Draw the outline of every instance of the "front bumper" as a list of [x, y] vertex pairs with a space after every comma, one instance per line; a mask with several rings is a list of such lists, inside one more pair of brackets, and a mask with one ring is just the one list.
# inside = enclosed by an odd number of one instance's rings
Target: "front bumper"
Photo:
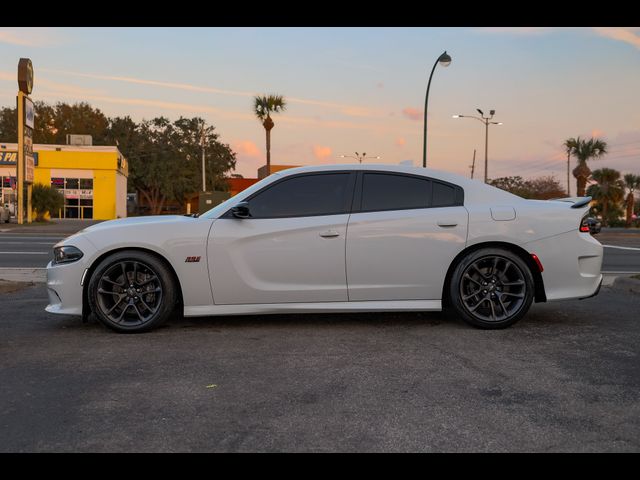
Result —
[[81, 261], [67, 264], [53, 265], [50, 261], [47, 267], [47, 287], [49, 299], [49, 303], [45, 309], [49, 313], [69, 315], [82, 315], [82, 291], [81, 280], [85, 269], [84, 262], [79, 262]]

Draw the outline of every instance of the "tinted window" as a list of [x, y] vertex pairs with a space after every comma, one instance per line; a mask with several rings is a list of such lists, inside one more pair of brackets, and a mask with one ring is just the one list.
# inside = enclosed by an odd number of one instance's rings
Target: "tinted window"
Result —
[[363, 180], [362, 201], [362, 211], [393, 210], [420, 208], [426, 208], [430, 206], [431, 188], [431, 180], [408, 176], [373, 173], [366, 173]]
[[350, 173], [341, 173], [337, 174], [306, 175], [284, 180], [258, 194], [249, 201], [251, 216], [255, 218], [266, 218], [300, 216], [327, 215], [347, 212], [345, 208], [349, 177]]
[[456, 199], [455, 188], [452, 186], [444, 184], [437, 182], [433, 182], [433, 196], [432, 207], [439, 207], [452, 206], [457, 205]]

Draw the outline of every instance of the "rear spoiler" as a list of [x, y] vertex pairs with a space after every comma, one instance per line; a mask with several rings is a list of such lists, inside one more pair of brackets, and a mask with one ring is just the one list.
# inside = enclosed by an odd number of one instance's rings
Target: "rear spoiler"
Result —
[[583, 207], [587, 205], [591, 202], [592, 198], [590, 195], [585, 197], [572, 197], [562, 198], [550, 199], [553, 201], [560, 201], [569, 203], [573, 203], [570, 208], [579, 208]]

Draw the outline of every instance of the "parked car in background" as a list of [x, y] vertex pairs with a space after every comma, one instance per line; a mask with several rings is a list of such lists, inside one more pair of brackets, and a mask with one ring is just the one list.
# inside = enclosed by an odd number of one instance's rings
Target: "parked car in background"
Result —
[[593, 235], [600, 233], [601, 229], [601, 222], [596, 218], [592, 217], [588, 217], [585, 219], [585, 223], [589, 228], [589, 232]]
[[10, 220], [10, 210], [8, 205], [4, 206], [0, 205], [0, 223], [8, 223]]
[[91, 312], [108, 327], [121, 332], [138, 332], [157, 327], [177, 310], [187, 316], [322, 312], [436, 311], [448, 307], [467, 323], [480, 328], [505, 328], [523, 317], [532, 303], [595, 296], [601, 284], [602, 245], [581, 227], [588, 213], [590, 197], [562, 199], [558, 201], [527, 200], [491, 186], [464, 177], [430, 169], [395, 165], [354, 164], [295, 168], [274, 173], [200, 216], [159, 216], [113, 220], [91, 226], [55, 245], [54, 259], [47, 267], [49, 302], [47, 312], [85, 317]]

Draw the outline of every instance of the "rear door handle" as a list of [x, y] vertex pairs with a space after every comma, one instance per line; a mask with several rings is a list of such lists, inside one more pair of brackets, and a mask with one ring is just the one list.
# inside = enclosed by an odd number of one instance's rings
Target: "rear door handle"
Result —
[[437, 220], [437, 225], [441, 227], [454, 227], [458, 225], [457, 221], [453, 220], [439, 220], [438, 222]]
[[329, 230], [327, 231], [321, 232], [319, 235], [324, 238], [331, 238], [336, 237], [340, 235], [339, 232], [333, 230]]

